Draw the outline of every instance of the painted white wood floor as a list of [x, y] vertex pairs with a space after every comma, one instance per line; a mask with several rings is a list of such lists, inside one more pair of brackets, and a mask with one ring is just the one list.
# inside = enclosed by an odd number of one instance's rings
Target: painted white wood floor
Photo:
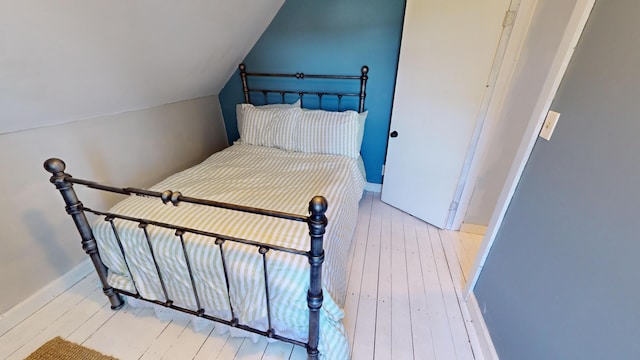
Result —
[[[410, 359], [482, 359], [479, 343], [465, 302], [461, 300], [463, 285], [481, 241], [482, 236], [439, 230], [381, 202], [378, 194], [366, 192], [361, 202], [359, 218], [353, 243], [344, 321], [351, 344], [353, 359], [399, 360]], [[306, 359], [306, 352], [302, 348], [279, 342], [268, 343], [264, 338], [255, 344], [250, 340], [217, 334], [213, 323], [197, 333], [186, 320], [161, 321], [148, 309], [133, 308], [127, 305], [119, 311], [110, 311], [107, 300], [97, 285], [97, 276], [92, 273], [10, 329], [0, 323], [0, 359], [22, 359], [51, 338], [58, 336], [121, 359], [263, 359]]]

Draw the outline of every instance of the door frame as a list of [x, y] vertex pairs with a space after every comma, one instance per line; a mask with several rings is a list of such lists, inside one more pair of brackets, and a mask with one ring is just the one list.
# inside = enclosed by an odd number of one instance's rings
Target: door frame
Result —
[[509, 30], [505, 25], [504, 30], [487, 86], [494, 89], [484, 100], [478, 118], [467, 154], [453, 202], [458, 204], [456, 209], [451, 212], [447, 221], [447, 229], [459, 231], [470, 204], [482, 166], [483, 155], [487, 152], [493, 136], [495, 127], [510, 89], [510, 84], [513, 78], [528, 32], [536, 7], [538, 0], [512, 0], [509, 11], [516, 11], [515, 21]]
[[463, 291], [464, 300], [468, 299], [476, 284], [501, 225], [507, 210], [534, 146], [543, 123], [573, 54], [578, 41], [583, 31], [596, 0], [577, 0], [562, 38], [557, 52], [552, 62], [550, 69], [527, 126], [524, 136], [499, 197], [491, 219]]

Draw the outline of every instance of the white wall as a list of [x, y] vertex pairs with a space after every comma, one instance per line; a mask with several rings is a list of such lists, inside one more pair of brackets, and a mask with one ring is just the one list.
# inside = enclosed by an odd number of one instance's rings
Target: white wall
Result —
[[[3, 193], [0, 205], [1, 232], [0, 269], [0, 314], [85, 259], [74, 226], [42, 166], [44, 159], [54, 156], [65, 160], [72, 175], [121, 186], [149, 186], [171, 173], [189, 166], [227, 145], [223, 120], [217, 95], [276, 14], [284, 0], [226, 0], [192, 1], [143, 0], [130, 1], [30, 0], [0, 0], [0, 162], [4, 167], [0, 183]], [[117, 197], [91, 195], [80, 198], [88, 205], [92, 202], [108, 205], [115, 203]]]
[[483, 225], [488, 225], [497, 201], [521, 141], [544, 82], [566, 26], [567, 19], [576, 1], [561, 1], [539, 0], [518, 62], [503, 108], [495, 125], [490, 131], [490, 144], [480, 156], [481, 168], [470, 204], [464, 219], [464, 223]]
[[0, 133], [130, 111], [218, 93], [274, 17], [284, 0], [231, 0], [185, 1], [149, 0], [123, 1], [39, 0], [0, 0]]
[[[130, 186], [145, 187], [157, 182], [168, 175], [198, 162], [227, 145], [225, 131], [217, 95], [137, 111], [0, 135], [0, 163], [3, 167], [0, 185], [2, 196], [0, 203], [1, 234], [0, 269], [0, 288], [4, 289], [0, 298], [0, 314], [77, 265], [86, 256], [80, 246], [80, 239], [71, 219], [65, 212], [63, 200], [53, 185], [48, 182], [49, 174], [42, 167], [43, 161], [50, 157], [59, 157], [67, 163], [67, 172], [76, 177], [93, 180], [117, 186]], [[78, 193], [86, 206], [112, 205], [121, 197], [92, 195], [84, 191]]]

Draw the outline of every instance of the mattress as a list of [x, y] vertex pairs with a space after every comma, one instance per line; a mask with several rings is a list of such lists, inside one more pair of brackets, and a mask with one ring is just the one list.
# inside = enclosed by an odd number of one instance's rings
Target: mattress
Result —
[[[347, 283], [347, 258], [358, 212], [358, 206], [365, 182], [356, 159], [333, 155], [293, 152], [272, 148], [237, 143], [193, 167], [171, 176], [150, 189], [155, 191], [174, 190], [188, 196], [308, 216], [308, 202], [315, 195], [324, 195], [329, 205], [326, 215], [329, 220], [324, 240], [325, 260], [323, 267], [324, 302], [320, 317], [321, 334], [319, 349], [324, 359], [348, 359], [348, 344], [342, 322]], [[227, 295], [220, 251], [213, 238], [187, 233], [184, 239], [201, 305], [207, 314], [231, 320], [231, 306], [240, 323], [266, 330], [266, 306], [262, 259], [256, 247], [229, 242], [223, 245], [225, 263], [229, 273], [230, 295]], [[114, 206], [109, 212], [202, 230], [306, 251], [310, 248], [307, 224], [229, 210], [182, 203], [177, 206], [162, 204], [158, 198], [131, 197]], [[125, 263], [110, 223], [99, 219], [93, 228], [103, 262], [109, 269], [108, 281], [113, 287], [132, 292], [138, 291], [146, 299], [166, 301], [143, 230], [135, 223], [115, 218], [114, 223], [127, 257]], [[267, 266], [272, 323], [276, 333], [303, 341], [307, 340], [308, 312], [306, 297], [309, 281], [309, 265], [306, 257], [272, 250], [267, 253]], [[146, 229], [169, 297], [175, 305], [198, 310], [179, 238], [174, 231], [149, 225]]]

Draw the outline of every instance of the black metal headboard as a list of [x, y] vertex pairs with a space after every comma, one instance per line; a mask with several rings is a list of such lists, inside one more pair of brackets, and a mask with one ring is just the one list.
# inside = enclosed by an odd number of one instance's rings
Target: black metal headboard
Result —
[[[240, 64], [239, 67], [242, 83], [245, 103], [251, 103], [251, 93], [262, 93], [264, 97], [264, 102], [268, 104], [268, 94], [279, 94], [281, 98], [281, 103], [285, 103], [285, 94], [294, 94], [299, 96], [304, 107], [304, 95], [314, 95], [318, 97], [319, 107], [322, 108], [322, 100], [324, 96], [336, 97], [338, 102], [338, 110], [341, 110], [341, 106], [343, 97], [359, 97], [358, 112], [364, 112], [365, 108], [366, 88], [369, 68], [366, 65], [361, 67], [361, 75], [313, 75], [301, 73], [289, 74], [267, 73], [247, 73], [245, 64]], [[249, 87], [247, 77], [268, 77], [306, 79], [344, 80], [358, 80], [360, 83], [360, 89], [359, 93], [353, 93], [309, 91], [305, 91], [253, 88]]]

